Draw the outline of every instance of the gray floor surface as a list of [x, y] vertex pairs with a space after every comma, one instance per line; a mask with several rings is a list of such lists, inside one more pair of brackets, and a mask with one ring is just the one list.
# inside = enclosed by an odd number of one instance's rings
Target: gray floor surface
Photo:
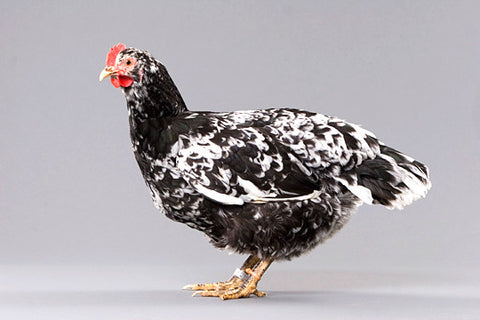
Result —
[[357, 272], [349, 271], [271, 270], [258, 287], [268, 293], [267, 297], [225, 301], [214, 298], [190, 297], [190, 292], [180, 290], [183, 281], [203, 280], [214, 275], [217, 281], [222, 273], [217, 270], [166, 270], [156, 267], [38, 266], [40, 267], [4, 266], [0, 268], [0, 319], [149, 319], [262, 319], [429, 319], [480, 319], [480, 303], [479, 276], [468, 274], [433, 274], [429, 272]]

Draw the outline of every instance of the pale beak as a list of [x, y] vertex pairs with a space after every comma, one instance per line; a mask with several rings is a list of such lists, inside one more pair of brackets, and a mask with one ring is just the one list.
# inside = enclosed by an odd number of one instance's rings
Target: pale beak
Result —
[[99, 81], [101, 81], [106, 78], [117, 73], [117, 72], [114, 68], [110, 66], [111, 67], [107, 67], [103, 70], [102, 71], [99, 76]]

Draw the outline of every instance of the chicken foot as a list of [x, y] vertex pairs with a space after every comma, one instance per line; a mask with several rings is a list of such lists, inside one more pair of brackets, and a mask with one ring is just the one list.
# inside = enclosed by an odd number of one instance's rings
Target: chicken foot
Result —
[[224, 300], [229, 299], [235, 299], [249, 296], [253, 294], [259, 297], [265, 296], [265, 293], [257, 290], [256, 287], [262, 276], [272, 262], [274, 260], [262, 260], [252, 254], [245, 262], [240, 269], [239, 268], [229, 280], [224, 282], [190, 285], [185, 286], [184, 289], [190, 289], [196, 291], [193, 295], [194, 296], [198, 295], [206, 297], [219, 297]]

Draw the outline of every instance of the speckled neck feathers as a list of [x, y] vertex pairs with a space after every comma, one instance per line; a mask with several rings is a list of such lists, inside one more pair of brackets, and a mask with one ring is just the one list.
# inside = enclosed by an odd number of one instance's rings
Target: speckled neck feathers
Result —
[[131, 138], [135, 152], [142, 152], [157, 156], [165, 151], [169, 142], [168, 139], [162, 138], [173, 119], [187, 111], [187, 108], [179, 91], [164, 66], [147, 52], [134, 49], [127, 49], [121, 53], [120, 59], [123, 55], [134, 56], [137, 60], [136, 72], [132, 75], [134, 79], [133, 85], [122, 89], [126, 97], [129, 116], [130, 130]]
[[[147, 54], [144, 54], [138, 57], [139, 70], [133, 85], [123, 89], [127, 102], [129, 113], [135, 122], [144, 120], [150, 118], [158, 118], [175, 116], [187, 110], [185, 103], [173, 81], [164, 66], [157, 60]], [[123, 54], [131, 54], [128, 48]]]

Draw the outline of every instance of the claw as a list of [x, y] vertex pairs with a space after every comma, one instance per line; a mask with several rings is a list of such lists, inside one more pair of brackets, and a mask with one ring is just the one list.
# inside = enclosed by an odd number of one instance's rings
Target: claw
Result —
[[188, 289], [193, 290], [193, 289], [195, 286], [196, 285], [188, 284], [190, 285], [186, 285], [182, 287], [182, 290], [186, 290]]
[[266, 292], [261, 291], [257, 290], [256, 290], [252, 293], [258, 297], [263, 297], [267, 296]]

